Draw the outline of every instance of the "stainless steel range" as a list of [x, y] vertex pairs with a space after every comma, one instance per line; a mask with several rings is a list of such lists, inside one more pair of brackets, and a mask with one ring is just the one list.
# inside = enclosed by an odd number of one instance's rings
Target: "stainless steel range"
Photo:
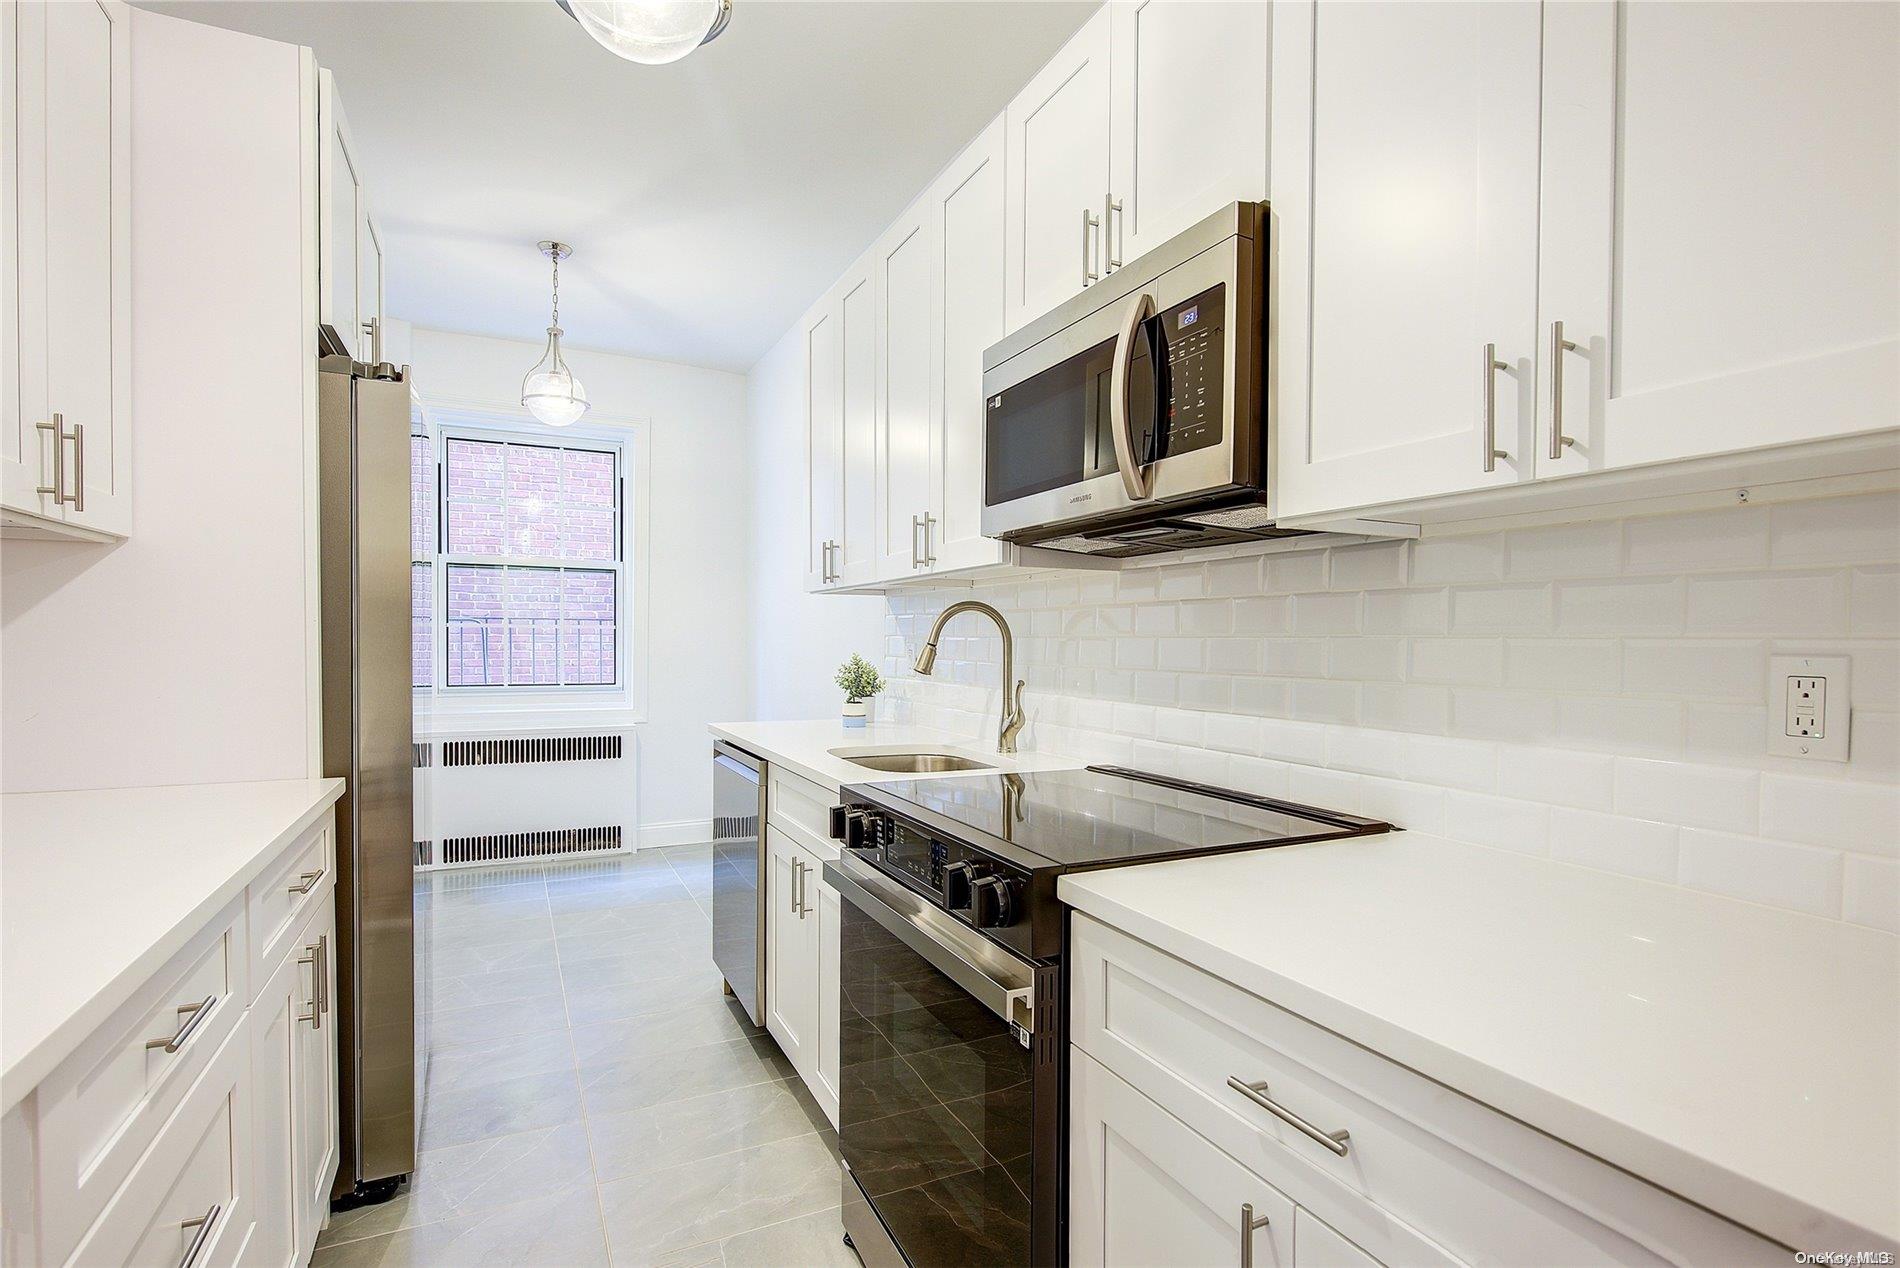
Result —
[[1068, 872], [1388, 831], [1386, 823], [1112, 766], [1083, 770], [914, 780], [846, 787], [830, 826], [844, 848], [824, 874], [842, 897], [840, 996], [840, 1130], [845, 1228], [866, 1265], [1058, 1265], [1065, 1258], [1066, 988], [1063, 966], [1068, 916], [1055, 894], [1057, 879]]

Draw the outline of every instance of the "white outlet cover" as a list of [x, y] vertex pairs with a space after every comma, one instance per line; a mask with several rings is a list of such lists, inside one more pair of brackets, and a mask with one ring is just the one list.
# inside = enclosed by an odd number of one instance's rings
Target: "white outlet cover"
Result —
[[[1846, 762], [1849, 751], [1851, 660], [1846, 656], [1771, 655], [1769, 662], [1768, 703], [1766, 750], [1769, 755]], [[1796, 712], [1789, 706], [1792, 681], [1799, 678], [1818, 678], [1825, 681], [1819, 702], [1818, 735], [1798, 733], [1791, 720]]]

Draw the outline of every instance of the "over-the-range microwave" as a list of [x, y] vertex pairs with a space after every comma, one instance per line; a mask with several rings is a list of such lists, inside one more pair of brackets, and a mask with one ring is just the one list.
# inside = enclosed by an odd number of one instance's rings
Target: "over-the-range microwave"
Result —
[[1269, 514], [1267, 339], [1269, 213], [1266, 203], [1237, 202], [1105, 277], [1071, 300], [991, 347], [984, 355], [985, 432], [984, 535], [1020, 544], [1118, 558], [1297, 534], [1274, 527]]

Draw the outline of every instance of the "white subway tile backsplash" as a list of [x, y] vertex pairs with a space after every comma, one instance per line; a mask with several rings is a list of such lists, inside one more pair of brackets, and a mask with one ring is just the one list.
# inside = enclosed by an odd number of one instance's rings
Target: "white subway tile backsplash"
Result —
[[1514, 749], [1500, 760], [1498, 790], [1502, 795], [1567, 807], [1607, 811], [1614, 803], [1614, 768], [1611, 756], [1560, 749]]
[[1630, 579], [1609, 581], [1561, 583], [1556, 590], [1556, 626], [1562, 634], [1629, 634], [1674, 633], [1683, 627], [1684, 589], [1680, 579]]
[[1716, 574], [1688, 579], [1687, 628], [1692, 632], [1837, 635], [1847, 632], [1848, 580], [1841, 572]]
[[1841, 913], [1843, 862], [1840, 852], [1687, 827], [1681, 833], [1677, 879], [1683, 884], [1735, 897], [1824, 916], [1837, 916]]
[[1760, 833], [1770, 837], [1900, 858], [1900, 786], [1765, 773], [1761, 778]]
[[1655, 880], [1673, 880], [1677, 874], [1679, 829], [1670, 824], [1560, 807], [1552, 810], [1550, 822], [1551, 856], [1560, 860]]
[[1428, 537], [1413, 543], [1410, 575], [1414, 584], [1436, 584], [1500, 579], [1504, 574], [1504, 540], [1499, 534], [1477, 536]]
[[1512, 580], [1546, 579], [1611, 575], [1620, 571], [1623, 552], [1621, 522], [1565, 524], [1542, 528], [1526, 529], [1510, 534], [1506, 541], [1505, 578]]
[[1852, 922], [1900, 934], [1900, 864], [1892, 860], [1849, 855], [1844, 859], [1843, 895], [1843, 917]]
[[1548, 585], [1521, 585], [1508, 587], [1454, 588], [1451, 592], [1451, 630], [1455, 633], [1543, 631], [1551, 626], [1552, 592]]
[[1514, 799], [1459, 791], [1446, 793], [1445, 807], [1446, 823], [1443, 833], [1456, 839], [1528, 854], [1545, 855], [1549, 853], [1549, 821], [1551, 812], [1548, 806]]
[[1900, 561], [1900, 493], [1881, 493], [1862, 496], [1780, 504], [1771, 509], [1771, 559], [1777, 564], [1837, 563], [1863, 561]]
[[1615, 759], [1614, 809], [1621, 815], [1750, 834], [1757, 830], [1761, 776], [1758, 772], [1693, 766], [1668, 761], [1620, 757]]
[[1688, 514], [1634, 518], [1625, 525], [1625, 569], [1629, 572], [1678, 574], [1709, 570], [1766, 566], [1769, 550], [1769, 510], [1764, 507], [1740, 507]]
[[1757, 641], [1667, 640], [1632, 639], [1623, 641], [1623, 687], [1633, 693], [1691, 697], [1705, 700], [1760, 701], [1766, 697], [1767, 653], [1765, 645]]
[[[1584, 865], [1691, 885], [1892, 928], [1900, 895], [1900, 497], [1876, 495], [1800, 504], [1751, 506], [1458, 536], [1280, 551], [1197, 561], [1143, 561], [1120, 572], [1054, 571], [958, 591], [889, 594], [882, 652], [892, 682], [878, 715], [976, 736], [992, 735], [1000, 696], [1000, 641], [981, 623], [958, 622], [943, 643], [936, 678], [910, 676], [907, 658], [943, 606], [966, 595], [995, 603], [1011, 620], [1031, 718], [1024, 744], [1090, 760], [1128, 763], [1386, 817], [1406, 826], [1540, 852]], [[1772, 653], [1847, 655], [1854, 661], [1850, 761], [1841, 765], [1766, 754], [1766, 657]]]

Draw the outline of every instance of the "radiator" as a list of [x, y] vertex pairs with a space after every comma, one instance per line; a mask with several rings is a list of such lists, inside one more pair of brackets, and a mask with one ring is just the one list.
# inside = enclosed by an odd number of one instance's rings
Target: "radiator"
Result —
[[627, 850], [637, 842], [637, 771], [632, 736], [617, 731], [588, 734], [521, 733], [423, 741], [414, 745], [416, 823], [412, 855], [418, 871], [518, 861], [580, 858]]

